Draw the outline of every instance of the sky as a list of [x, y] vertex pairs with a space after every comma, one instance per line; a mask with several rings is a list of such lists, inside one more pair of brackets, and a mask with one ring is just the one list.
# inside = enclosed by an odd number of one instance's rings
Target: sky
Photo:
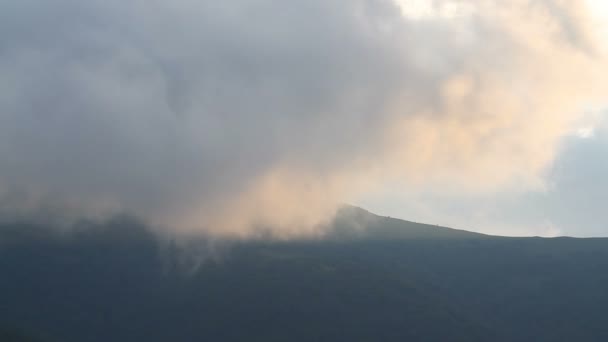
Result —
[[608, 143], [608, 24], [608, 5], [598, 0], [427, 0], [237, 0], [231, 1], [203, 0], [5, 0], [0, 6], [0, 220], [40, 220], [64, 225], [83, 218], [102, 219], [123, 213], [136, 215], [158, 229], [244, 237], [266, 230], [280, 237], [321, 234], [323, 225], [343, 203], [355, 203], [379, 214], [502, 235], [543, 235], [608, 236], [608, 218], [602, 207], [608, 183], [604, 178]]
[[[491, 234], [513, 236], [570, 236], [587, 237], [608, 236], [608, 215], [604, 206], [608, 198], [608, 123], [608, 106], [600, 106], [586, 108], [588, 119], [575, 125], [561, 139], [556, 148], [555, 158], [545, 166], [541, 174], [543, 185], [539, 188], [529, 188], [512, 191], [508, 189], [487, 193], [448, 193], [428, 188], [414, 189], [401, 182], [389, 182], [382, 188], [366, 194], [357, 200], [358, 204], [383, 215], [471, 230]], [[600, 37], [600, 46], [608, 47], [608, 3], [600, 0], [586, 0], [591, 14], [589, 19], [598, 23], [596, 29]], [[437, 15], [430, 1], [401, 1], [402, 10], [409, 15], [421, 18]]]

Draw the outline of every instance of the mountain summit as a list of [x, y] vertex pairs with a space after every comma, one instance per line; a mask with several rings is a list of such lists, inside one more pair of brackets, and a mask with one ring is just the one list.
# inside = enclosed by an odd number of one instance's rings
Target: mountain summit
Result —
[[443, 239], [476, 239], [489, 237], [488, 235], [434, 225], [413, 222], [389, 217], [379, 216], [359, 207], [348, 205], [343, 205], [337, 213], [336, 217], [332, 223], [330, 230], [334, 232], [334, 237], [347, 238], [380, 239], [420, 239], [424, 240]]

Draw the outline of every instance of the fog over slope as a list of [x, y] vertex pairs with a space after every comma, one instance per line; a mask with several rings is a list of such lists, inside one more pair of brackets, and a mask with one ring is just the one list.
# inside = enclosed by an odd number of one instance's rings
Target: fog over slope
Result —
[[122, 218], [105, 224], [83, 227], [69, 234], [54, 233], [46, 227], [0, 224], [0, 333], [17, 331], [43, 342], [220, 341], [413, 341], [598, 342], [607, 340], [605, 307], [608, 303], [608, 239], [534, 238], [501, 238], [376, 216], [357, 208], [347, 208], [330, 228], [336, 233], [324, 239], [275, 240], [255, 239], [210, 245], [204, 240], [190, 240], [186, 250], [180, 243], [160, 240], [134, 221]]
[[[272, 226], [280, 237], [317, 233], [339, 204], [392, 178], [415, 184], [442, 184], [474, 191], [486, 191], [515, 185], [525, 187], [543, 186], [538, 174], [554, 158], [557, 142], [575, 126], [587, 106], [596, 104], [607, 87], [605, 51], [599, 47], [583, 1], [573, 0], [515, 1], [481, 0], [458, 1], [467, 11], [441, 11], [425, 17], [409, 15], [390, 0], [238, 0], [234, 1], [44, 0], [5, 0], [0, 5], [0, 209], [3, 218], [39, 217], [43, 220], [67, 221], [83, 217], [98, 218], [126, 211], [158, 226], [236, 236], [248, 236], [260, 226]], [[438, 8], [455, 5], [455, 1], [436, 1]]]

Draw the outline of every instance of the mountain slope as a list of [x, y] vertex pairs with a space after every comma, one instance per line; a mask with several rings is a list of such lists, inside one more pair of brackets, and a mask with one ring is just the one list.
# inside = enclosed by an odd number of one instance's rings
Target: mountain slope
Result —
[[581, 239], [499, 238], [379, 217], [355, 208], [346, 208], [335, 221], [331, 237], [323, 240], [282, 242], [252, 241], [230, 245], [220, 257], [208, 259], [197, 269], [189, 268], [205, 250], [192, 247], [186, 252], [173, 245], [159, 242], [134, 222], [119, 221], [67, 235], [54, 235], [43, 229], [4, 226], [0, 231], [0, 326], [14, 327], [50, 341], [341, 341], [606, 341], [608, 321], [604, 312], [608, 299], [608, 239]]
[[478, 239], [490, 237], [488, 235], [450, 228], [414, 222], [387, 217], [378, 216], [364, 209], [358, 207], [345, 205], [340, 209], [331, 225], [330, 231], [334, 232], [329, 237], [335, 237], [339, 239], [351, 239], [355, 238], [376, 239], [413, 239], [428, 240], [439, 239], [443, 240], [448, 239]]

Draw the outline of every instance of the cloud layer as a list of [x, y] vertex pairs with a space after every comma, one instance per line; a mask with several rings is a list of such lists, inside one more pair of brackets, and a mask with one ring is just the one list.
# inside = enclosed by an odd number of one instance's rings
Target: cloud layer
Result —
[[[542, 170], [553, 159], [559, 139], [573, 128], [586, 107], [606, 99], [607, 65], [581, 1], [463, 1], [435, 1], [436, 11], [424, 16], [404, 15], [398, 4], [387, 0], [317, 0], [301, 1], [239, 0], [234, 1], [44, 0], [9, 0], [0, 4], [0, 211], [4, 217], [101, 217], [119, 212], [133, 213], [157, 225], [222, 234], [248, 235], [261, 227], [277, 227], [275, 233], [286, 236], [315, 232], [317, 224], [331, 215], [336, 205], [389, 179], [401, 179], [416, 185], [433, 183], [478, 190], [495, 189], [513, 183], [535, 185]], [[465, 6], [466, 11], [442, 10], [442, 6]]]

